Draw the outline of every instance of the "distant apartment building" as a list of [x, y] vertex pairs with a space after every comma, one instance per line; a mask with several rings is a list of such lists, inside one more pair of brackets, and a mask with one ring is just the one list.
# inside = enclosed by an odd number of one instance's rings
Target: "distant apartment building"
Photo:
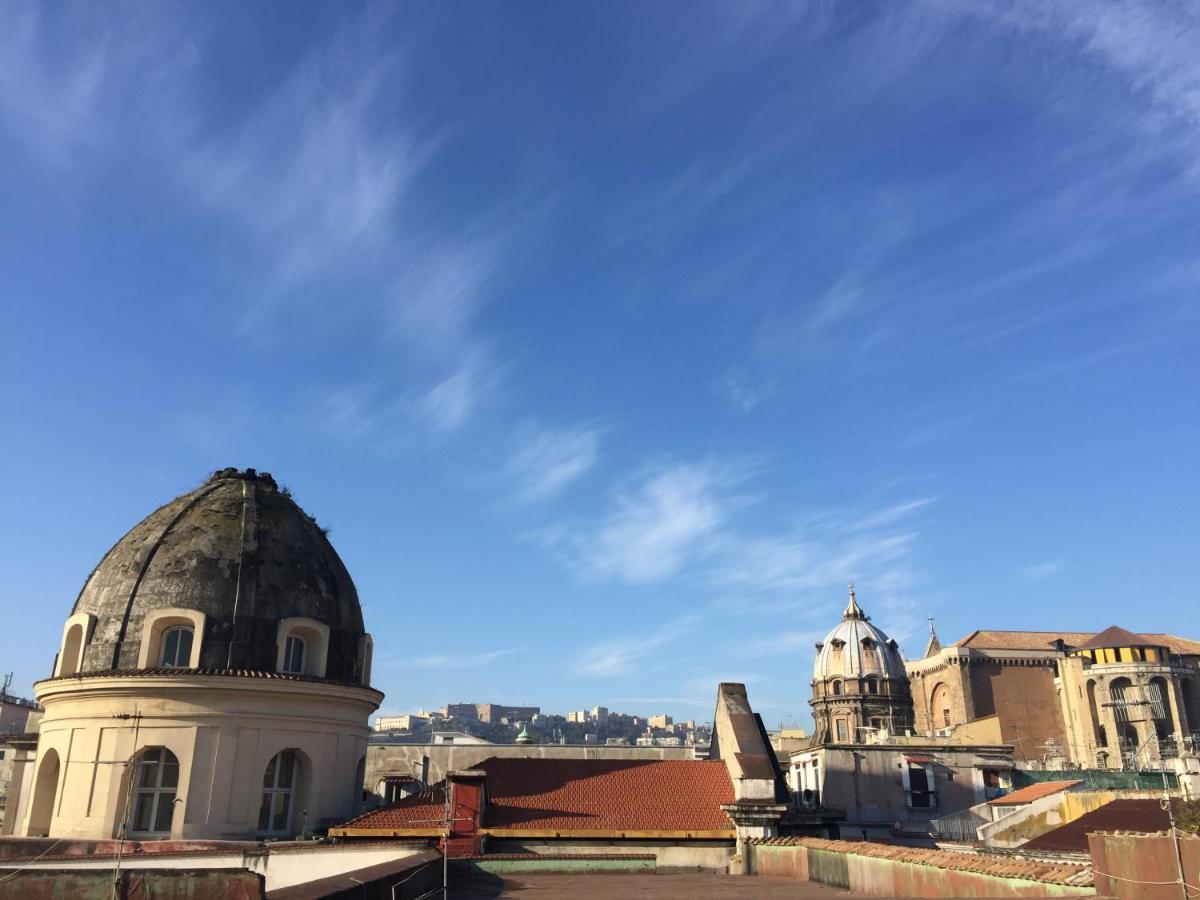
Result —
[[606, 707], [598, 706], [591, 710], [591, 718], [597, 722], [606, 722], [609, 716], [609, 711]]
[[540, 714], [540, 708], [535, 706], [511, 706], [489, 703], [475, 704], [477, 719], [481, 722], [492, 724], [499, 724], [503, 719], [511, 723], [519, 721], [529, 721]]
[[513, 706], [490, 703], [455, 703], [442, 707], [442, 713], [445, 717], [471, 721], [477, 721], [487, 724], [500, 724], [504, 719], [509, 722], [528, 721], [540, 713], [540, 708], [535, 706]]
[[663, 714], [650, 717], [647, 724], [651, 728], [666, 729], [673, 724], [673, 718], [669, 715]]
[[428, 723], [428, 718], [413, 714], [406, 714], [394, 716], [380, 716], [376, 718], [375, 730], [379, 732], [400, 731], [410, 731]]
[[588, 720], [588, 710], [569, 711], [565, 719], [569, 723], [586, 723]]
[[[12, 784], [14, 777], [19, 781], [29, 755], [28, 750], [23, 752], [21, 742], [5, 743], [6, 737], [14, 739], [36, 728], [41, 715], [41, 707], [32, 701], [16, 697], [0, 689], [0, 834], [10, 834], [14, 823], [5, 822], [9, 794], [14, 791]], [[15, 766], [19, 754], [22, 759], [21, 764]]]

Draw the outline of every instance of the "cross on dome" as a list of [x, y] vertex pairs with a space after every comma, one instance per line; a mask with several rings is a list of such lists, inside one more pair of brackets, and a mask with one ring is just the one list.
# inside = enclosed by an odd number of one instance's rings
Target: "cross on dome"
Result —
[[848, 584], [848, 593], [849, 597], [847, 607], [844, 612], [843, 619], [867, 619], [863, 611], [857, 603], [853, 581]]

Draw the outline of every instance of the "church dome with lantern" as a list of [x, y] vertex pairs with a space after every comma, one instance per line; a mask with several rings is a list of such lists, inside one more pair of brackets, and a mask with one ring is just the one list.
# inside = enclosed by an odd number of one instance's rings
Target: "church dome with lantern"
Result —
[[872, 623], [858, 603], [853, 584], [848, 589], [848, 601], [841, 620], [816, 647], [817, 654], [814, 662], [811, 699], [818, 738], [825, 741], [853, 743], [862, 740], [867, 732], [883, 732], [895, 733], [912, 728], [913, 716], [911, 694], [903, 657], [896, 642]]
[[156, 509], [117, 541], [87, 577], [66, 622], [51, 677], [34, 685], [43, 709], [32, 794], [18, 824], [21, 834], [84, 838], [199, 839], [294, 836], [357, 813], [361, 797], [370, 716], [384, 696], [370, 686], [372, 646], [352, 578], [322, 529], [268, 473], [228, 468], [215, 472], [203, 484]]
[[870, 621], [858, 604], [853, 586], [850, 584], [848, 604], [839, 623], [817, 647], [813, 676], [817, 681], [835, 677], [862, 678], [868, 676], [887, 678], [906, 678], [904, 662], [896, 642]]

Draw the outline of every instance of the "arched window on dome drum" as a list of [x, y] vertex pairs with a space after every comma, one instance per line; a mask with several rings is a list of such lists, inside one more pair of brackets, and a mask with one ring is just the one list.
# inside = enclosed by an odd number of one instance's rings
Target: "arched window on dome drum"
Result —
[[258, 824], [259, 832], [265, 834], [289, 834], [291, 830], [293, 799], [297, 776], [298, 763], [296, 754], [290, 750], [285, 750], [273, 757], [268, 764], [263, 780], [263, 792]]
[[60, 656], [60, 670], [59, 674], [63, 676], [75, 674], [78, 670], [83, 640], [83, 629], [81, 625], [76, 624], [69, 626]]
[[287, 673], [304, 674], [304, 667], [306, 647], [304, 639], [294, 635], [289, 635], [286, 640], [283, 665], [283, 671]]
[[164, 667], [188, 667], [190, 663], [193, 639], [193, 629], [188, 626], [176, 626], [168, 629], [163, 633], [161, 640], [161, 653], [159, 664]]
[[878, 683], [876, 679], [872, 677], [866, 678], [865, 687], [865, 692], [868, 694], [878, 694]]
[[835, 696], [840, 696], [843, 690], [842, 683], [839, 679], [832, 682], [832, 694]]
[[165, 747], [152, 747], [143, 752], [135, 763], [135, 774], [136, 794], [131, 826], [131, 832], [141, 835], [170, 835], [179, 775], [179, 763], [174, 754]]

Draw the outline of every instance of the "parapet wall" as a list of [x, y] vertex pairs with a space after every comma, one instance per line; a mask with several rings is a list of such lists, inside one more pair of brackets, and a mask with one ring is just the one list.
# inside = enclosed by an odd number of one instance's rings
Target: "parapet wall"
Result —
[[655, 761], [671, 759], [696, 759], [694, 749], [690, 747], [675, 748], [595, 745], [517, 744], [378, 744], [368, 745], [364, 788], [375, 792], [379, 779], [391, 775], [407, 775], [415, 777], [426, 784], [435, 784], [444, 779], [448, 771], [470, 769], [489, 758], [588, 759]]
[[888, 897], [1069, 897], [1095, 894], [1090, 869], [1085, 865], [1048, 863], [1024, 858], [998, 858], [976, 854], [947, 852], [876, 843], [837, 841], [806, 837], [768, 839], [751, 843], [751, 872], [758, 875], [784, 877], [817, 882], [867, 896]]

